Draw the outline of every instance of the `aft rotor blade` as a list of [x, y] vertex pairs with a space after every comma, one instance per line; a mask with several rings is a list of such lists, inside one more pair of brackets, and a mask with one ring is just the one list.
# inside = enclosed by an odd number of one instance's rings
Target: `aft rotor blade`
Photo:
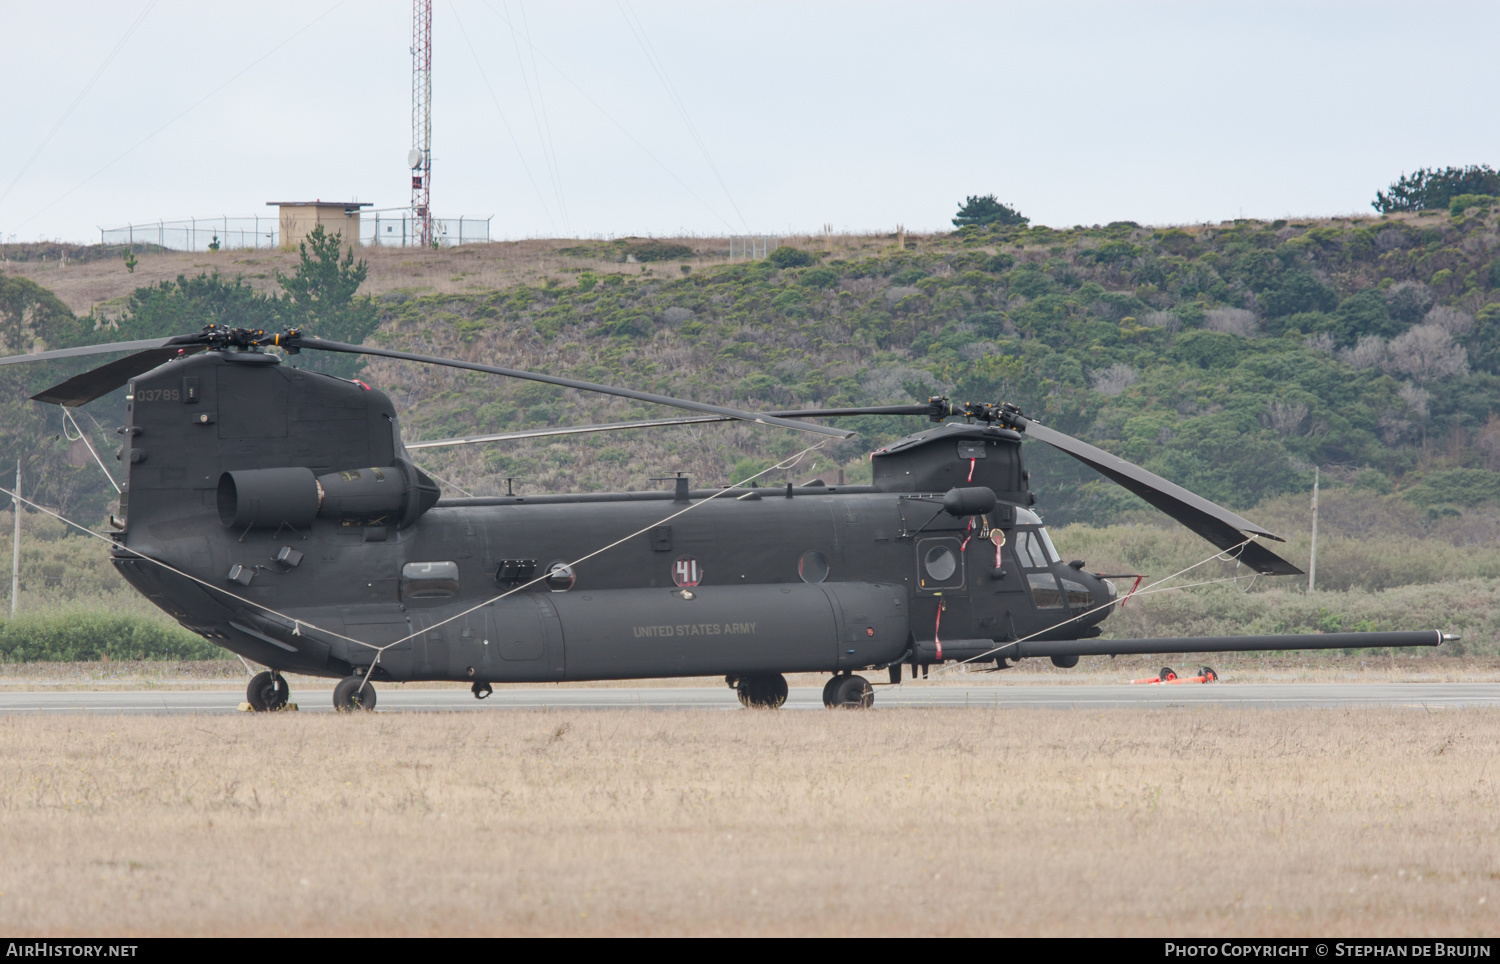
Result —
[[1262, 536], [1278, 541], [1282, 538], [1238, 515], [1136, 465], [1080, 440], [1018, 415], [1013, 421], [1029, 436], [1052, 446], [1082, 462], [1141, 498], [1221, 549], [1239, 549], [1236, 557], [1262, 574], [1293, 575], [1302, 573], [1296, 566], [1255, 542], [1244, 544], [1246, 535]]
[[200, 346], [169, 345], [137, 352], [124, 358], [87, 371], [32, 396], [32, 400], [74, 407], [86, 404], [126, 384], [129, 380], [181, 355], [202, 350]]
[[174, 337], [164, 337], [106, 344], [75, 347], [0, 358], [0, 365], [6, 365], [118, 352], [133, 351], [162, 347], [174, 341]]
[[308, 336], [300, 336], [292, 344], [297, 347], [392, 358], [488, 373], [557, 385], [563, 387], [617, 396], [752, 422], [838, 438], [851, 438], [855, 433], [813, 424], [802, 423], [778, 417], [622, 388], [538, 373], [468, 362], [436, 356], [335, 342]]
[[407, 450], [423, 449], [450, 446], [548, 437], [701, 423], [717, 423], [735, 420], [727, 416], [704, 415], [665, 419], [643, 420], [627, 422], [529, 430], [405, 443]]

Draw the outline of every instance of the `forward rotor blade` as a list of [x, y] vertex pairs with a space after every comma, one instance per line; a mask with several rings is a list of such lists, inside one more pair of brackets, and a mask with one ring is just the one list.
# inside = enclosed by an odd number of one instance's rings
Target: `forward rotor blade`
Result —
[[[1246, 535], [1262, 536], [1278, 541], [1282, 538], [1242, 517], [1142, 468], [1087, 443], [1019, 415], [1013, 420], [1027, 435], [1052, 446], [1082, 462], [1133, 493], [1221, 549], [1233, 549], [1245, 542]], [[1303, 572], [1290, 562], [1253, 541], [1236, 551], [1237, 558], [1262, 574], [1293, 575]]]
[[202, 346], [169, 345], [137, 352], [124, 358], [87, 371], [32, 396], [32, 400], [72, 407], [84, 405], [126, 384], [131, 379], [177, 357], [202, 350]]
[[770, 415], [760, 414], [660, 395], [543, 374], [408, 352], [354, 345], [300, 335], [292, 344], [296, 347], [400, 359], [500, 375], [671, 406], [683, 409], [837, 438], [850, 438], [856, 433], [818, 425], [802, 423]]
[[6, 365], [117, 352], [134, 351], [162, 347], [174, 341], [175, 336], [98, 345], [82, 346], [0, 358], [0, 366]]
[[[717, 423], [737, 420], [729, 416], [705, 415], [663, 419], [654, 419], [559, 428], [549, 428], [404, 443], [409, 450], [579, 434], [694, 424]], [[929, 414], [930, 405], [904, 405], [867, 408], [807, 410], [764, 413], [779, 418], [828, 417], [844, 417], [860, 415], [896, 415]]]

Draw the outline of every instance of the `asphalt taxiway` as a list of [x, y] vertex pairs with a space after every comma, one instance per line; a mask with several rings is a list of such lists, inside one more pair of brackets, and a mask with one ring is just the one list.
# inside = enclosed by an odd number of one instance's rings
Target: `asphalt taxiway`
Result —
[[[901, 686], [876, 686], [875, 708], [1035, 708], [1060, 709], [1203, 707], [1262, 709], [1366, 707], [1404, 707], [1433, 710], [1473, 706], [1500, 707], [1500, 683], [1234, 683], [1153, 685], [931, 685], [911, 681]], [[467, 712], [509, 710], [589, 710], [634, 708], [654, 710], [741, 710], [734, 693], [726, 687], [497, 687], [490, 698], [477, 701], [467, 690], [403, 688], [381, 684], [376, 712]], [[237, 712], [243, 697], [239, 690], [169, 690], [0, 692], [0, 713], [113, 715], [118, 714], [212, 714]], [[300, 712], [332, 712], [331, 690], [304, 689], [291, 694]], [[792, 688], [785, 709], [822, 709], [820, 690], [813, 688]]]

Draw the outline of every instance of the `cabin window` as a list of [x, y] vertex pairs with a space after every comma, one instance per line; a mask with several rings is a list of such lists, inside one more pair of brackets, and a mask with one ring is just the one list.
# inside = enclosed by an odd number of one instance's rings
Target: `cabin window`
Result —
[[1093, 604], [1093, 595], [1087, 587], [1073, 580], [1063, 579], [1062, 584], [1068, 605], [1072, 608], [1081, 610], [1090, 608]]
[[956, 537], [942, 536], [941, 537], [919, 538], [915, 547], [919, 579], [918, 589], [931, 592], [959, 589], [965, 584], [965, 572], [961, 549], [962, 541]]
[[449, 598], [457, 595], [459, 588], [459, 570], [456, 562], [445, 561], [441, 562], [413, 562], [403, 566], [401, 576], [401, 592], [403, 600]]
[[1055, 609], [1062, 609], [1064, 605], [1063, 593], [1059, 590], [1056, 577], [1050, 573], [1032, 573], [1027, 575], [1027, 579], [1035, 605], [1038, 610]]
[[937, 582], [943, 582], [951, 578], [957, 569], [957, 561], [951, 549], [946, 546], [939, 545], [931, 548], [924, 557], [924, 566], [928, 575]]
[[830, 571], [829, 561], [820, 551], [807, 551], [798, 560], [798, 574], [802, 581], [809, 584], [818, 584], [825, 581]]

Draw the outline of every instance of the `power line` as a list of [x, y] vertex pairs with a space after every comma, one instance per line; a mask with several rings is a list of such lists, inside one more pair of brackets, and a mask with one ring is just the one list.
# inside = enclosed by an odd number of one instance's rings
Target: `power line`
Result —
[[531, 56], [532, 75], [536, 80], [536, 96], [540, 111], [547, 149], [547, 156], [551, 167], [554, 184], [565, 229], [570, 235], [572, 232], [562, 185], [562, 179], [555, 146], [550, 129], [550, 122], [545, 105], [544, 90], [535, 61], [535, 47], [530, 40], [529, 23], [526, 13], [524, 0], [518, 0], [521, 10], [524, 30]]
[[188, 114], [295, 39], [349, 1], [339, 0], [333, 6], [276, 45], [189, 106], [177, 114], [49, 203], [19, 223], [18, 227], [23, 227], [56, 205]]
[[159, 0], [150, 0], [95, 72], [15, 176], [0, 197], [0, 205], [6, 199], [26, 172], [78, 106]]
[[[511, 30], [511, 39], [526, 96], [528, 107], [532, 116], [543, 158], [544, 168], [552, 187], [554, 199], [557, 205], [564, 232], [571, 234], [554, 160], [554, 154], [548, 137], [544, 132], [536, 101], [532, 91], [532, 83], [527, 74], [526, 59], [523, 55], [516, 32]], [[534, 55], [532, 61], [532, 73], [536, 74]], [[539, 74], [536, 78], [536, 84], [539, 89], [541, 84]]]
[[643, 22], [628, 1], [621, 3], [617, 1], [617, 5], [646, 57], [649, 64], [659, 79], [690, 133], [728, 200], [747, 231], [749, 226], [715, 163], [710, 155], [705, 143], [666, 71], [665, 65], [647, 36]]
[[[580, 96], [615, 126], [648, 157], [659, 166], [691, 196], [732, 231], [734, 226], [696, 192], [677, 174], [652, 152], [621, 123], [597, 102], [577, 83], [528, 38], [524, 39], [534, 52], [578, 92]], [[485, 6], [515, 34], [515, 28], [507, 18], [494, 9], [488, 0], [483, 0]]]
[[482, 65], [451, 0], [449, 6], [477, 68], [505, 129], [510, 138], [519, 160], [543, 209], [544, 213], [555, 230], [557, 226], [550, 209], [528, 165], [518, 140], [490, 83]]

